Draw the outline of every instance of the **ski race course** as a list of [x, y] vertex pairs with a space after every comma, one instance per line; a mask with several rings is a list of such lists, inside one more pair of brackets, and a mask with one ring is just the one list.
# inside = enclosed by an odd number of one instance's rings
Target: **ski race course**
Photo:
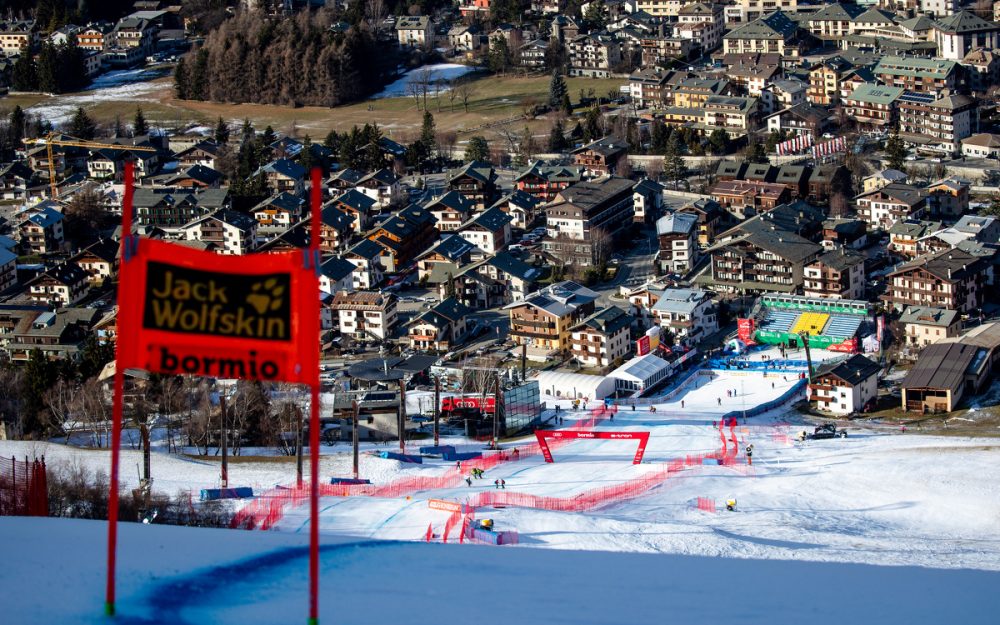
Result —
[[[330, 478], [350, 476], [350, 453], [324, 447], [321, 510], [321, 623], [439, 623], [443, 614], [460, 614], [481, 623], [605, 623], [726, 620], [738, 623], [993, 623], [1000, 604], [995, 588], [1000, 579], [1000, 445], [995, 440], [902, 434], [894, 429], [849, 428], [849, 438], [799, 442], [804, 426], [787, 407], [804, 393], [796, 370], [718, 369], [694, 374], [644, 404], [572, 410], [569, 401], [544, 398], [549, 429], [589, 433], [650, 433], [641, 464], [634, 464], [637, 440], [591, 439], [550, 440], [552, 463], [546, 463], [534, 437], [503, 442], [503, 450], [461, 464], [427, 456], [420, 465], [377, 457], [370, 446], [362, 456], [361, 473], [372, 485], [329, 484]], [[309, 499], [294, 487], [294, 465], [248, 462], [231, 465], [231, 484], [252, 484], [259, 496], [241, 506], [232, 525], [252, 531], [122, 525], [120, 623], [296, 623], [305, 617]], [[18, 566], [0, 571], [14, 623], [101, 623], [103, 522], [0, 518], [4, 550]], [[155, 453], [153, 470], [160, 486], [176, 491], [215, 486], [218, 465]], [[45, 453], [48, 459], [97, 467], [107, 462], [107, 453], [57, 445], [1, 442], [2, 454]], [[33, 584], [52, 583], [54, 574], [66, 600], [48, 603], [29, 591]], [[493, 521], [493, 534], [462, 529], [485, 518]], [[448, 439], [461, 452], [482, 451], [482, 445]], [[484, 477], [466, 482], [473, 468], [484, 468]], [[736, 511], [725, 510], [728, 499], [736, 499]], [[124, 453], [126, 467], [138, 452]], [[502, 588], [503, 599], [487, 594]]]

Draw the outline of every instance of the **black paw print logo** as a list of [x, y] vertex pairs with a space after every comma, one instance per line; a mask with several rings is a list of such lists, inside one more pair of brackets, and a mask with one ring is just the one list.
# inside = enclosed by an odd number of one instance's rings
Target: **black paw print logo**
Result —
[[262, 282], [258, 282], [252, 285], [251, 292], [245, 300], [261, 315], [269, 311], [276, 311], [281, 305], [282, 301], [281, 297], [284, 293], [285, 287], [278, 284], [277, 278], [270, 278]]

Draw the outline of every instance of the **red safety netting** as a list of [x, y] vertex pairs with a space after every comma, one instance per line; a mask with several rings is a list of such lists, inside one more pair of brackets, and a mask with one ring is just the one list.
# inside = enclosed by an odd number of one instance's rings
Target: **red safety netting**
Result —
[[0, 458], [0, 515], [19, 516], [48, 516], [47, 476], [44, 458], [31, 461], [18, 461], [13, 457], [8, 460]]
[[[458, 487], [472, 468], [487, 470], [503, 463], [516, 462], [524, 459], [543, 455], [537, 441], [508, 449], [489, 452], [481, 458], [463, 461], [461, 468], [455, 467], [440, 475], [406, 477], [381, 485], [362, 484], [358, 485], [320, 484], [320, 496], [364, 496], [390, 498], [405, 496], [420, 491]], [[308, 484], [301, 487], [289, 487], [279, 486], [266, 492], [237, 512], [229, 527], [247, 529], [271, 529], [282, 517], [286, 508], [301, 505], [309, 496]], [[618, 411], [616, 406], [600, 406], [590, 410], [588, 416], [570, 425], [576, 429], [592, 428]], [[550, 449], [559, 447], [573, 441], [569, 440], [549, 443]]]
[[696, 508], [703, 511], [707, 512], [716, 513], [716, 503], [714, 499], [703, 497], [698, 497], [696, 503]]

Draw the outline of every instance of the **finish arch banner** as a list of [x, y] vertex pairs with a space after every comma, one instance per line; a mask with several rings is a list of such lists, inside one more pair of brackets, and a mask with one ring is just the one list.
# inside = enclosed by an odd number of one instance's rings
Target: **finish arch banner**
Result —
[[539, 430], [535, 432], [545, 462], [550, 463], [554, 462], [547, 440], [552, 439], [562, 440], [587, 439], [610, 440], [638, 440], [638, 447], [633, 460], [633, 464], [641, 464], [648, 441], [650, 432], [644, 432], [583, 431], [571, 430], [545, 431]]
[[156, 373], [315, 384], [318, 372], [319, 300], [316, 274], [308, 250], [261, 255], [230, 256], [196, 250], [158, 240], [133, 239], [133, 248], [122, 268], [121, 289], [129, 298], [119, 309], [119, 357], [122, 368], [137, 368]]

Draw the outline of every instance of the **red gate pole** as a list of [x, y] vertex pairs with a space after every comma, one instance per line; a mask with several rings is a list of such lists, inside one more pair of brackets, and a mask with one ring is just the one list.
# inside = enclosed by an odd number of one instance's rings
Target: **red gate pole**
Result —
[[[113, 416], [111, 447], [111, 463], [109, 491], [107, 563], [105, 614], [112, 617], [115, 613], [115, 585], [119, 484], [120, 445], [123, 414], [124, 373], [120, 364], [120, 342], [116, 342], [116, 363], [114, 379]], [[122, 209], [122, 231], [121, 238], [122, 250], [121, 273], [126, 272], [130, 254], [129, 248], [132, 235], [132, 206], [134, 190], [134, 165], [131, 161], [125, 163], [125, 191]], [[126, 296], [119, 290], [119, 302]]]
[[[311, 386], [310, 427], [311, 480], [310, 489], [310, 553], [309, 614], [308, 625], [318, 625], [319, 571], [319, 465], [320, 396], [317, 371], [309, 372], [313, 379]], [[320, 256], [319, 249], [320, 239], [322, 179], [320, 167], [313, 167], [311, 174], [312, 181], [311, 196], [311, 236], [309, 253], [312, 257], [311, 261], [314, 265], [317, 296], [319, 289], [319, 268]], [[316, 339], [317, 352], [319, 348], [318, 337]]]

